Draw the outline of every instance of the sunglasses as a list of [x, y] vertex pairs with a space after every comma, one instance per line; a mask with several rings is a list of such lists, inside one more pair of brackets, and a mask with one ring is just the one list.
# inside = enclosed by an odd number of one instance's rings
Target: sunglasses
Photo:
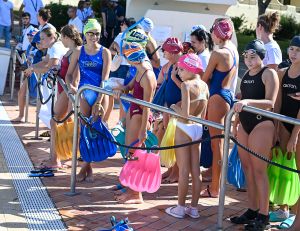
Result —
[[85, 33], [92, 37], [93, 36], [100, 37], [100, 32], [89, 32]]

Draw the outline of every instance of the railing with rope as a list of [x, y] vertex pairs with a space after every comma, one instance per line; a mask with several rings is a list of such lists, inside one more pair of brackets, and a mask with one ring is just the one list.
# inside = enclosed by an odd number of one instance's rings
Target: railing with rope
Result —
[[[219, 139], [224, 138], [224, 143], [221, 179], [219, 203], [217, 226], [217, 230], [222, 230], [225, 198], [226, 182], [225, 176], [227, 175], [229, 148], [230, 140], [245, 150], [252, 155], [268, 163], [287, 170], [293, 172], [300, 174], [299, 170], [290, 168], [273, 162], [259, 154], [251, 150], [247, 147], [239, 143], [236, 138], [232, 136], [230, 132], [232, 119], [234, 112], [232, 108], [226, 116], [225, 126], [217, 123], [192, 116], [186, 117], [178, 114], [172, 110], [155, 104], [123, 95], [121, 95], [121, 99], [141, 105], [157, 111], [164, 112], [173, 116], [219, 129], [225, 133], [208, 138], [167, 147], [153, 147], [149, 148], [143, 147], [134, 147], [122, 144], [114, 140], [109, 140], [119, 146], [132, 149], [153, 150], [159, 150], [174, 149], [199, 143], [206, 142], [213, 139]], [[79, 118], [83, 120], [91, 130], [93, 129], [84, 116], [81, 115], [79, 102], [82, 92], [87, 89], [95, 91], [102, 94], [112, 96], [114, 92], [101, 88], [90, 85], [86, 85], [78, 89], [75, 99], [72, 94], [69, 94], [65, 82], [59, 77], [55, 75], [49, 75], [48, 81], [52, 81], [52, 87], [55, 86], [56, 80], [60, 83], [66, 93], [74, 105], [74, 111], [72, 111], [63, 119], [60, 121], [53, 119], [59, 123], [64, 121], [74, 113], [74, 128], [72, 153], [72, 164], [71, 179], [70, 192], [65, 193], [70, 196], [74, 196], [78, 194], [76, 191], [76, 175], [78, 139], [78, 122]], [[300, 125], [300, 120], [298, 119], [292, 118], [268, 111], [252, 107], [246, 106], [242, 110], [252, 113], [296, 125]], [[96, 132], [105, 139], [109, 139], [105, 135], [100, 133], [99, 131], [94, 131]], [[52, 118], [54, 118], [53, 109], [54, 104], [52, 102]]]

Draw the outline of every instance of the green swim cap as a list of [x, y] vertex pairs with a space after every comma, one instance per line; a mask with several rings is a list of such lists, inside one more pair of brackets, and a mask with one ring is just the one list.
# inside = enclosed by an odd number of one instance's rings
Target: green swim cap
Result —
[[101, 26], [99, 22], [95, 19], [88, 19], [87, 23], [84, 26], [84, 30], [83, 28], [84, 35], [88, 32], [92, 30], [102, 31], [101, 30]]
[[134, 29], [127, 32], [124, 41], [125, 39], [126, 43], [137, 43], [141, 45], [143, 47], [145, 47], [148, 41], [148, 37], [145, 33], [144, 30], [140, 29]]

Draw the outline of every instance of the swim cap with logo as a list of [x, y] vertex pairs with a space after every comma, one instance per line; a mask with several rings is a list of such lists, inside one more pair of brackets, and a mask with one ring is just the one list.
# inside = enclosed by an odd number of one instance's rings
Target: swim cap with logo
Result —
[[148, 41], [148, 37], [145, 33], [144, 30], [137, 28], [138, 29], [134, 29], [127, 32], [124, 41], [127, 43], [138, 43], [143, 47], [145, 47]]
[[180, 57], [178, 63], [178, 67], [186, 70], [189, 72], [196, 74], [199, 74], [204, 71], [203, 70], [202, 64], [200, 58], [195, 54], [189, 53], [191, 54], [186, 54]]

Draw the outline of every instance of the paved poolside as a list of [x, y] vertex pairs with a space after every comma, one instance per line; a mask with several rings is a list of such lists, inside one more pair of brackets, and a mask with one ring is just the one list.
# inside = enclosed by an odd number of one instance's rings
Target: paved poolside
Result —
[[[123, 164], [120, 153], [114, 157], [101, 163], [94, 163], [93, 166], [95, 179], [95, 183], [87, 183], [83, 182], [77, 184], [77, 190], [80, 194], [74, 197], [69, 197], [64, 194], [69, 191], [70, 179], [70, 169], [64, 169], [55, 173], [55, 177], [43, 178], [42, 181], [60, 214], [63, 221], [69, 230], [99, 230], [103, 228], [110, 228], [109, 218], [113, 215], [119, 219], [128, 217], [134, 229], [146, 231], [151, 230], [187, 230], [215, 230], [218, 206], [218, 199], [208, 198], [201, 198], [198, 207], [200, 212], [201, 218], [197, 219], [185, 218], [187, 219], [178, 219], [171, 217], [164, 213], [164, 209], [172, 205], [175, 205], [177, 201], [177, 184], [162, 184], [161, 188], [155, 193], [151, 194], [145, 193], [144, 196], [145, 203], [141, 205], [128, 205], [118, 204], [113, 198], [113, 192], [109, 189], [118, 182], [118, 175]], [[34, 140], [35, 123], [35, 108], [31, 106], [29, 116], [29, 123], [13, 124], [33, 164], [37, 164], [48, 157], [50, 142], [45, 137], [41, 140]], [[240, 213], [246, 208], [246, 203], [247, 197], [246, 193], [238, 192], [232, 187], [228, 185], [226, 193], [226, 201], [224, 215], [224, 230], [243, 230], [243, 226], [234, 226], [225, 219], [231, 216]], [[0, 209], [0, 230], [17, 230], [26, 229], [25, 221], [22, 216], [22, 212], [19, 207], [14, 212], [6, 209]], [[16, 198], [11, 185], [9, 191], [5, 191], [1, 190], [4, 184], [2, 171], [5, 171], [5, 162], [0, 154], [0, 208], [8, 201]], [[18, 112], [16, 99], [9, 101], [9, 94], [0, 97], [0, 99], [10, 119], [17, 117]], [[117, 122], [117, 111], [114, 110], [110, 122], [110, 127]], [[15, 215], [12, 223], [16, 225], [16, 228], [12, 227], [8, 217]], [[41, 123], [41, 131], [45, 131], [45, 126]], [[3, 195], [9, 199], [2, 200]], [[189, 191], [189, 200], [191, 194]], [[202, 188], [206, 187], [205, 183]], [[163, 172], [167, 169], [163, 168]]]

